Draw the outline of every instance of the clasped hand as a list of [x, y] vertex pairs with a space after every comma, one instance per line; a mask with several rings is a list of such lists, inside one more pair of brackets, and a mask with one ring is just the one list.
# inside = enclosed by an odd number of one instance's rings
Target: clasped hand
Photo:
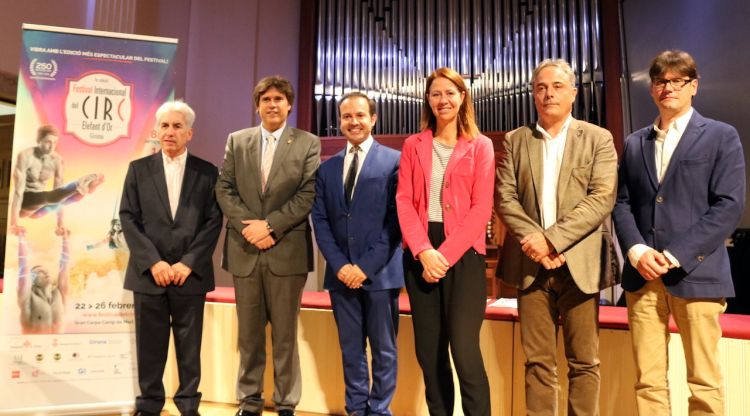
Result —
[[436, 283], [445, 276], [450, 267], [449, 263], [442, 253], [435, 249], [428, 249], [421, 252], [417, 256], [423, 267], [423, 271], [422, 276], [425, 281], [429, 283]]
[[358, 265], [346, 264], [338, 271], [337, 276], [340, 281], [345, 284], [348, 288], [352, 289], [356, 289], [361, 288], [364, 282], [367, 278], [366, 274], [364, 273]]
[[150, 270], [156, 284], [161, 287], [165, 287], [172, 283], [178, 286], [182, 286], [192, 271], [191, 268], [180, 262], [174, 264], [170, 266], [166, 261], [161, 260], [153, 265]]
[[653, 280], [658, 278], [667, 273], [669, 269], [675, 267], [664, 254], [653, 249], [648, 249], [639, 259], [637, 265], [637, 270], [645, 280]]
[[542, 265], [545, 269], [549, 270], [558, 268], [565, 264], [566, 260], [564, 254], [556, 252], [554, 247], [541, 232], [535, 232], [524, 237], [520, 242], [522, 250], [531, 260]]
[[268, 223], [264, 220], [243, 220], [242, 223], [246, 225], [241, 231], [242, 234], [246, 241], [252, 244], [260, 250], [265, 250], [272, 247], [276, 242], [272, 236], [268, 227]]

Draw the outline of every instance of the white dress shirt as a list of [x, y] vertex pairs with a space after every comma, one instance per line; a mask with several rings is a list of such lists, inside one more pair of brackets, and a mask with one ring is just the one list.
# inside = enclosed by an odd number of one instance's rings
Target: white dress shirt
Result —
[[562, 163], [567, 137], [567, 132], [573, 117], [569, 116], [564, 123], [558, 134], [553, 137], [543, 128], [537, 122], [536, 129], [542, 134], [543, 140], [543, 155], [542, 153], [543, 169], [542, 198], [540, 202], [540, 208], [542, 215], [542, 226], [545, 230], [556, 223], [557, 209], [557, 191], [559, 179], [559, 174]]
[[[660, 120], [660, 116], [655, 119], [653, 127], [656, 134], [655, 147], [655, 163], [658, 180], [661, 183], [667, 170], [673, 154], [694, 112], [692, 106], [686, 113], [676, 119], [664, 130], [659, 128]], [[652, 248], [644, 244], [636, 244], [629, 249], [627, 254], [632, 266], [637, 268], [638, 262], [643, 254]], [[679, 262], [672, 254], [665, 250], [664, 254], [674, 266], [679, 267]]]
[[[356, 184], [366, 157], [372, 145], [373, 141], [372, 135], [370, 136], [362, 142], [359, 146], [357, 171], [355, 176], [354, 189], [352, 192], [352, 197], [356, 190]], [[350, 152], [353, 146], [351, 143], [347, 142], [344, 161], [342, 181], [345, 184], [347, 174], [353, 159], [353, 152]]]
[[172, 217], [174, 219], [178, 208], [185, 168], [188, 153], [186, 149], [182, 154], [172, 158], [162, 151], [163, 163], [170, 206]]

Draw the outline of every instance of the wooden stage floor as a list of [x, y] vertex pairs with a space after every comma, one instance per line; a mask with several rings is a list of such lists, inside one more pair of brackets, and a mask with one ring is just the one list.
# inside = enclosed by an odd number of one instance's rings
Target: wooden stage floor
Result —
[[[232, 404], [209, 402], [203, 401], [201, 404], [199, 409], [201, 416], [234, 416], [238, 408], [236, 405]], [[180, 413], [171, 400], [168, 400], [160, 416], [179, 416]], [[295, 416], [324, 416], [318, 413], [301, 412], [297, 411]], [[263, 416], [274, 416], [278, 414], [274, 411], [267, 410], [263, 412]], [[122, 416], [119, 414], [114, 414], [110, 416]]]

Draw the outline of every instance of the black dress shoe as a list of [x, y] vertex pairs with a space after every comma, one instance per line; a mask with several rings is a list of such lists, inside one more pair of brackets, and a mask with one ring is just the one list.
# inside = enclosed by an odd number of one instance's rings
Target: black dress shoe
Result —
[[278, 411], [278, 416], [295, 416], [294, 410], [290, 409], [283, 409]]
[[182, 411], [181, 416], [200, 416], [200, 413], [196, 410], [188, 410], [190, 411], [183, 412]]
[[150, 412], [142, 410], [136, 410], [133, 414], [133, 416], [160, 416], [160, 412]]
[[248, 410], [239, 409], [235, 415], [236, 416], [261, 416], [261, 413], [246, 411]]

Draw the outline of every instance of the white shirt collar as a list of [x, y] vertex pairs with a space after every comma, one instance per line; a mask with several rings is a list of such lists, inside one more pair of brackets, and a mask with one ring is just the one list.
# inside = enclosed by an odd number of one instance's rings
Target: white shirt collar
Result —
[[685, 113], [677, 118], [670, 124], [666, 130], [659, 129], [659, 125], [661, 120], [660, 116], [657, 116], [654, 122], [653, 126], [658, 135], [665, 136], [668, 130], [673, 128], [676, 132], [679, 138], [681, 137], [685, 130], [689, 121], [693, 114], [694, 110], [692, 107]]
[[[362, 155], [366, 155], [371, 147], [374, 140], [371, 134], [370, 136], [361, 143], [359, 144], [360, 150], [362, 153]], [[353, 146], [351, 143], [347, 141], [346, 150], [346, 154], [349, 154], [350, 151]]]
[[262, 139], [265, 141], [269, 135], [272, 135], [277, 139], [275, 140], [279, 140], [286, 126], [286, 123], [283, 123], [280, 127], [280, 128], [272, 132], [267, 131], [261, 122], [261, 126]]
[[186, 148], [185, 151], [181, 154], [173, 158], [169, 156], [162, 150], [163, 163], [166, 165], [166, 164], [170, 164], [174, 162], [176, 162], [180, 165], [184, 166], [186, 162], [188, 152]]
[[[568, 129], [573, 119], [572, 114], [568, 116], [568, 117], [564, 123], [560, 131], [556, 137], [565, 137]], [[544, 138], [549, 140], [554, 139], [537, 121], [536, 126], [536, 130], [540, 132]]]

